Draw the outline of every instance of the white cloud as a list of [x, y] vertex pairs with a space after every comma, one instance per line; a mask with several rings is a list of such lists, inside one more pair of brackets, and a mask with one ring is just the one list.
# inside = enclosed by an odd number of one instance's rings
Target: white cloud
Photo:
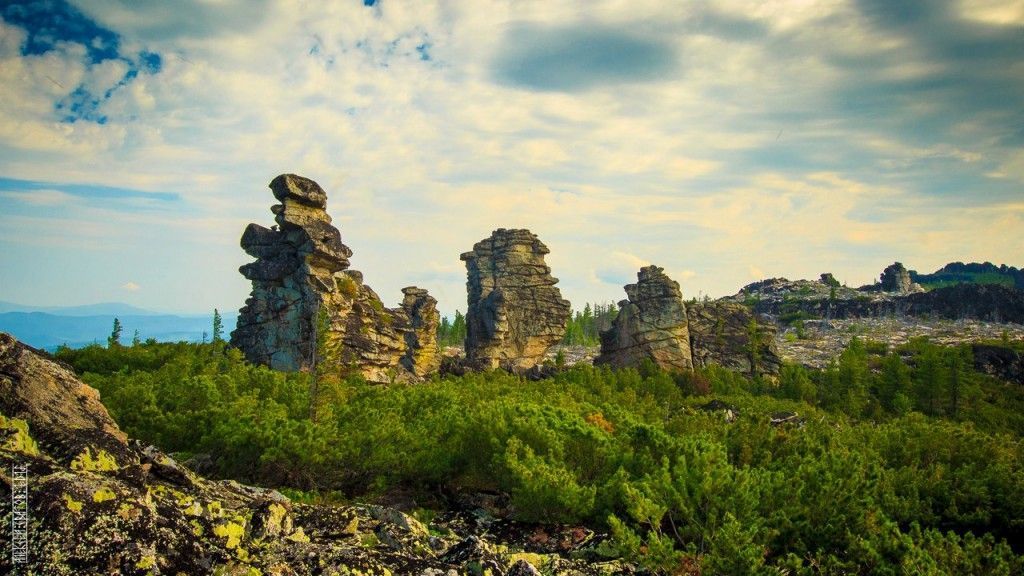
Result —
[[125, 283], [120, 287], [129, 292], [138, 292], [141, 288], [141, 286], [134, 282], [130, 281]]

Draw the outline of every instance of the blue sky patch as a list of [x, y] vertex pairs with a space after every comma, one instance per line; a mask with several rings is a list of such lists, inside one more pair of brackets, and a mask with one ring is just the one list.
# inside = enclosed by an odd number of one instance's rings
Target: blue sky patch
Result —
[[672, 75], [679, 66], [674, 46], [656, 39], [641, 37], [623, 30], [586, 25], [567, 27], [539, 27], [531, 25], [521, 25], [509, 30], [504, 39], [504, 49], [493, 64], [495, 78], [501, 83], [533, 90], [575, 92], [608, 85], [656, 80]]
[[56, 190], [74, 196], [90, 200], [102, 199], [109, 200], [144, 199], [166, 202], [177, 202], [181, 200], [180, 195], [176, 193], [160, 192], [149, 192], [124, 188], [90, 184], [83, 184], [73, 183], [67, 184], [0, 177], [0, 192], [28, 192], [40, 190]]
[[60, 42], [71, 42], [78, 43], [86, 47], [90, 60], [94, 63], [118, 57], [120, 40], [117, 34], [100, 26], [64, 0], [42, 0], [8, 5], [0, 13], [6, 22], [22, 27], [27, 31], [28, 37], [21, 51], [25, 55], [43, 54], [53, 49]]

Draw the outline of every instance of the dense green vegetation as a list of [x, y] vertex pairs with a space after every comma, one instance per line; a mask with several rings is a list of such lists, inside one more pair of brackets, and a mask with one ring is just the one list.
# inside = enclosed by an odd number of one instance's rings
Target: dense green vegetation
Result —
[[[315, 412], [310, 410], [309, 377], [251, 366], [225, 344], [157, 344], [63, 349], [56, 354], [101, 391], [103, 401], [128, 434], [155, 443], [167, 451], [211, 454], [221, 476], [320, 493], [334, 490], [350, 498], [371, 499], [395, 490], [414, 491], [425, 496], [479, 490], [508, 492], [517, 516], [526, 520], [587, 523], [608, 528], [615, 535], [605, 552], [625, 555], [660, 573], [745, 574], [863, 574], [1022, 573], [1024, 542], [1024, 395], [1020, 388], [972, 372], [968, 348], [940, 348], [920, 339], [898, 350], [855, 341], [830, 369], [817, 372], [787, 365], [777, 380], [749, 378], [715, 367], [686, 374], [671, 374], [652, 367], [616, 371], [580, 365], [539, 383], [498, 372], [439, 379], [421, 385], [384, 387], [325, 373], [319, 377]], [[740, 416], [730, 423], [722, 412], [701, 409], [713, 397], [735, 406]], [[770, 425], [770, 415], [777, 411], [798, 411], [805, 424]]]

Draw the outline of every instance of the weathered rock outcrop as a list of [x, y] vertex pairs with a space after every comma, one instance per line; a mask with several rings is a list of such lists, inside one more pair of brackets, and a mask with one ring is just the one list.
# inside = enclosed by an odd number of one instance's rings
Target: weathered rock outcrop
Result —
[[[495, 574], [537, 574], [525, 556], [549, 573], [591, 576], [635, 573], [620, 561], [606, 561], [594, 552], [594, 533], [577, 527], [585, 537], [556, 549], [538, 549], [527, 530], [469, 513], [450, 513], [433, 524], [435, 535], [418, 521], [394, 509], [377, 506], [323, 506], [298, 504], [274, 490], [204, 479], [155, 448], [125, 438], [99, 402], [98, 393], [75, 378], [68, 369], [0, 333], [0, 499], [10, 503], [16, 491], [27, 496], [29, 531], [24, 564], [14, 566], [10, 546], [0, 556], [0, 574], [42, 574], [50, 576], [250, 574], [305, 576], [324, 574], [405, 574], [441, 576], [474, 573], [486, 565]], [[27, 466], [30, 485], [23, 493], [11, 470]], [[12, 506], [1, 506], [0, 521], [6, 528], [12, 526]], [[500, 536], [508, 533], [517, 534], [517, 540]], [[13, 542], [5, 529], [5, 543]], [[80, 454], [69, 462], [68, 455]]]
[[882, 291], [903, 294], [921, 290], [919, 286], [916, 286], [912, 283], [909, 272], [900, 261], [895, 263], [885, 268], [880, 277]]
[[[8, 334], [0, 333], [0, 414], [33, 422], [33, 433], [36, 440], [62, 462], [69, 463], [87, 450], [101, 450], [119, 464], [127, 464], [132, 458], [127, 446], [127, 438], [119, 429], [100, 401], [98, 392], [78, 380], [70, 369], [44, 358], [41, 353], [19, 342]], [[97, 456], [92, 452], [88, 457]]]
[[[362, 274], [349, 268], [352, 251], [345, 245], [326, 211], [326, 194], [314, 181], [287, 173], [276, 178], [269, 184], [275, 198], [281, 202], [271, 208], [277, 225], [270, 229], [251, 223], [241, 237], [241, 247], [257, 261], [240, 267], [240, 272], [254, 284], [252, 294], [240, 312], [237, 329], [232, 333], [231, 343], [242, 351], [250, 361], [286, 371], [309, 369], [315, 362], [329, 362], [343, 369], [357, 371], [370, 381], [386, 381], [416, 378], [436, 371], [436, 334], [429, 334], [439, 319], [434, 299], [423, 290], [412, 287], [404, 289], [405, 299], [399, 309], [387, 309], [373, 290], [363, 283]], [[316, 335], [318, 328], [325, 331], [325, 345], [317, 357]]]
[[650, 266], [639, 269], [637, 283], [624, 286], [628, 299], [619, 302], [619, 312], [610, 330], [600, 333], [601, 351], [594, 364], [606, 364], [617, 367], [636, 366], [645, 359], [649, 359], [662, 368], [673, 370], [687, 370], [693, 368], [687, 314], [678, 283], [669, 278], [659, 266]]
[[705, 303], [690, 304], [687, 308], [691, 346], [694, 365], [700, 368], [713, 363], [729, 369], [751, 374], [775, 374], [779, 372], [781, 363], [774, 337], [776, 329], [773, 323], [764, 319], [758, 320], [747, 306], [725, 300]]
[[570, 312], [570, 303], [563, 299], [544, 257], [550, 251], [536, 236], [526, 229], [497, 229], [490, 237], [475, 244], [473, 250], [462, 254], [461, 259], [466, 262], [468, 298], [466, 352], [467, 363], [478, 369], [502, 368], [517, 372], [528, 370], [540, 362], [549, 348], [561, 340], [564, 335]]

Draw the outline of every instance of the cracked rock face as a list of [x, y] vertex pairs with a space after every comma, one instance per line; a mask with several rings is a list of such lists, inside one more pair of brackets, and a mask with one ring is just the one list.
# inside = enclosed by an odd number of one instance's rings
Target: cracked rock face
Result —
[[542, 361], [547, 350], [564, 336], [570, 313], [570, 303], [563, 299], [544, 257], [550, 250], [535, 235], [524, 229], [497, 229], [490, 237], [475, 244], [473, 250], [460, 256], [466, 262], [468, 298], [466, 353], [467, 362], [474, 367], [483, 369], [502, 368], [517, 372], [528, 370]]
[[[274, 179], [269, 186], [279, 203], [271, 207], [277, 225], [269, 228], [250, 223], [241, 237], [241, 247], [257, 260], [238, 269], [253, 285], [252, 294], [240, 312], [237, 328], [231, 335], [231, 343], [243, 351], [249, 361], [288, 371], [311, 369], [315, 362], [327, 362], [345, 371], [356, 371], [371, 381], [410, 380], [437, 371], [436, 336], [429, 328], [439, 323], [435, 300], [423, 290], [414, 287], [404, 288], [405, 298], [400, 308], [386, 309], [377, 294], [363, 282], [361, 273], [349, 269], [352, 252], [344, 243], [326, 211], [326, 193], [315, 181], [288, 173]], [[318, 323], [325, 332], [325, 349], [317, 353], [316, 337]]]
[[594, 364], [606, 364], [617, 367], [636, 366], [645, 359], [649, 359], [662, 368], [673, 370], [688, 370], [693, 368], [687, 314], [678, 283], [668, 277], [659, 266], [647, 266], [638, 271], [638, 283], [624, 286], [629, 299], [619, 302], [619, 313], [609, 330], [601, 333], [601, 352]]

